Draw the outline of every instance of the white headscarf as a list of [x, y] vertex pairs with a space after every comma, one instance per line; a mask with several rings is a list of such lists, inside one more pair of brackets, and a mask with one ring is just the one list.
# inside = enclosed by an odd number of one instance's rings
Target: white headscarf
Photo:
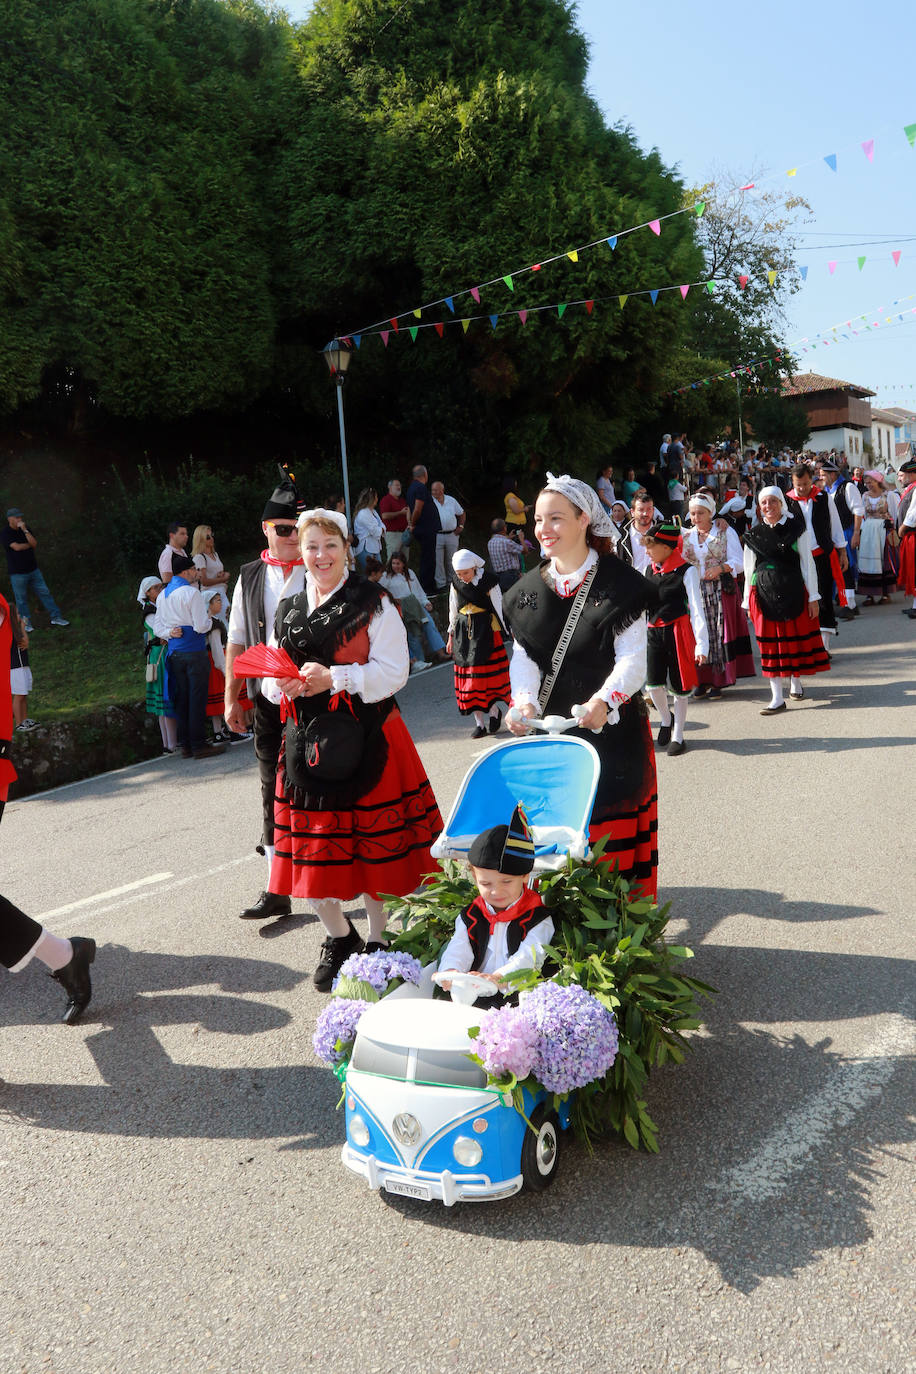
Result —
[[599, 537], [616, 538], [617, 531], [608, 513], [594, 489], [584, 482], [569, 475], [556, 476], [548, 471], [544, 489], [561, 494], [575, 507], [588, 515], [590, 528]]
[[470, 550], [462, 548], [457, 550], [452, 557], [452, 567], [456, 573], [472, 568], [476, 570], [471, 584], [476, 585], [479, 581], [485, 566], [485, 561]]
[[758, 491], [757, 496], [758, 503], [764, 496], [774, 496], [778, 498], [781, 504], [783, 517], [788, 515], [788, 508], [784, 492], [778, 486], [772, 485], [763, 488]]
[[142, 606], [146, 604], [148, 591], [152, 586], [161, 585], [161, 578], [154, 576], [147, 576], [140, 583], [137, 595], [137, 601]]
[[347, 543], [349, 532], [346, 518], [343, 513], [322, 508], [314, 508], [303, 511], [299, 516], [297, 522], [297, 530], [300, 537], [306, 526], [319, 520], [330, 521], [337, 525], [342, 535], [345, 544]]
[[702, 493], [696, 493], [689, 498], [688, 508], [695, 505], [699, 505], [706, 509], [714, 517], [716, 513], [716, 506], [713, 498]]
[[219, 596], [224, 597], [223, 589], [219, 587], [209, 587], [211, 588], [201, 589], [201, 595], [207, 607], [215, 596]]

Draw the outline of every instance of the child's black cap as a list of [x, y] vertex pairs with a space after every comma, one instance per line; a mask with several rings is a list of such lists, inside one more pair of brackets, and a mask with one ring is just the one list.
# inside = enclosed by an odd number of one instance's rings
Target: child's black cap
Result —
[[509, 825], [494, 826], [478, 835], [469, 849], [468, 858], [471, 865], [478, 868], [498, 871], [508, 875], [525, 875], [532, 871], [534, 864], [534, 845], [529, 824], [521, 802], [516, 807]]

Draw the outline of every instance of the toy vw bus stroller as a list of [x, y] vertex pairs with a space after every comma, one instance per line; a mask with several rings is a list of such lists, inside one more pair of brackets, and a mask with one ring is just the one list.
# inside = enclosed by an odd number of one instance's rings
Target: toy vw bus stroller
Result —
[[[345, 1077], [346, 1139], [341, 1158], [345, 1166], [364, 1177], [372, 1188], [423, 1200], [440, 1200], [448, 1207], [456, 1202], [503, 1199], [523, 1189], [542, 1190], [553, 1180], [558, 1163], [560, 1132], [570, 1124], [567, 1101], [556, 1114], [547, 1103], [548, 1093], [524, 1093], [523, 1109], [534, 1131], [504, 1093], [488, 1086], [485, 1071], [468, 1057], [475, 1049], [467, 1031], [480, 1024], [481, 1009], [471, 1004], [483, 992], [493, 992], [493, 984], [475, 974], [450, 974], [452, 1001], [432, 1000], [434, 965], [429, 965], [419, 988], [407, 983], [372, 1006], [361, 1017]], [[531, 723], [547, 734], [500, 743], [485, 754], [468, 770], [443, 832], [432, 849], [435, 858], [465, 859], [475, 837], [524, 803], [535, 844], [535, 872], [560, 867], [569, 855], [585, 858], [588, 848], [588, 826], [599, 775], [598, 754], [587, 741], [557, 733], [577, 724], [577, 720], [551, 717]]]

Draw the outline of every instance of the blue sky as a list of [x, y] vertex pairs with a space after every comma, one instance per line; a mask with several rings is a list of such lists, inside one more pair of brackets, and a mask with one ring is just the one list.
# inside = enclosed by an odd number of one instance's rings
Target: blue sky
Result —
[[[618, 0], [579, 0], [578, 21], [590, 44], [589, 88], [610, 123], [626, 122], [644, 150], [657, 147], [664, 161], [693, 186], [721, 177], [738, 184], [753, 177], [760, 189], [797, 192], [811, 202], [814, 218], [803, 226], [797, 261], [808, 267], [807, 281], [789, 303], [786, 336], [790, 342], [807, 335], [817, 348], [804, 354], [796, 347], [800, 367], [867, 386], [877, 393], [872, 404], [916, 407], [916, 314], [897, 315], [916, 306], [916, 155], [902, 129], [916, 122], [916, 88], [911, 69], [915, 23], [911, 0], [875, 0], [866, 7], [843, 0], [776, 0], [753, 10], [720, 0], [656, 0], [651, 4], [623, 4]], [[294, 20], [306, 17], [312, 0], [287, 0], [284, 7]], [[874, 139], [874, 157], [869, 162], [860, 145]], [[403, 14], [408, 33], [410, 8], [423, 0], [407, 0]], [[869, 330], [858, 317], [864, 313], [882, 327]], [[846, 319], [859, 335], [842, 341]], [[832, 153], [837, 157], [836, 173], [822, 159]], [[896, 267], [890, 254], [896, 248], [902, 254]]]

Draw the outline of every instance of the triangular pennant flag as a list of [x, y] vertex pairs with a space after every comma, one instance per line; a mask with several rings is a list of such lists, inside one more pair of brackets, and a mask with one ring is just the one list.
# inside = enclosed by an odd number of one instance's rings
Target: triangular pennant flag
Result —
[[904, 126], [904, 132], [911, 147], [916, 146], [916, 123]]
[[593, 310], [594, 302], [593, 300], [586, 300], [585, 305], [587, 314], [591, 315]]
[[422, 316], [422, 313], [420, 309], [414, 309], [412, 313], [415, 318], [419, 320]]
[[357, 334], [357, 335], [352, 336], [356, 348], [359, 349], [361, 344], [361, 335]]
[[694, 207], [697, 218], [701, 218], [705, 211], [706, 205], [706, 201], [698, 201]]
[[563, 315], [567, 308], [567, 303], [559, 303], [557, 307], [558, 313], [558, 318], [562, 318]]
[[837, 155], [835, 154], [825, 155], [823, 159], [831, 169], [835, 172], [837, 171]]
[[706, 285], [706, 289], [708, 294], [714, 294], [715, 288], [715, 284], [714, 280], [709, 280]]
[[612, 251], [616, 248], [618, 240], [617, 236], [612, 236], [607, 238], [607, 242]]
[[492, 327], [495, 329], [499, 316], [495, 314], [488, 316]]
[[870, 139], [860, 144], [865, 155], [870, 162], [873, 162], [874, 158], [874, 139]]
[[866, 260], [866, 256], [858, 256], [857, 259], [858, 269], [861, 271], [865, 264]]
[[384, 330], [379, 332], [383, 342], [383, 345], [387, 347], [390, 331]]
[[528, 310], [519, 310], [518, 315], [520, 320], [523, 325], [526, 323], [528, 315]]
[[659, 294], [659, 289], [650, 290], [649, 294], [653, 305], [655, 305]]
[[828, 269], [830, 274], [833, 275], [838, 262], [834, 261], [828, 261]]
[[749, 276], [743, 274], [739, 276], [739, 283], [740, 289], [744, 290], [749, 280]]
[[418, 333], [418, 326], [411, 326], [408, 331], [410, 335], [413, 342], [416, 342], [417, 337]]
[[787, 170], [786, 175], [790, 177], [796, 176], [797, 172], [797, 168], [794, 168]]
[[628, 299], [628, 295], [619, 295], [618, 297], [619, 305], [621, 310], [623, 309]]
[[453, 298], [449, 296], [449, 297], [444, 298], [445, 303], [450, 312], [450, 313], [454, 314], [454, 305]]
[[659, 236], [661, 231], [660, 220], [656, 219], [655, 220], [648, 222], [648, 226], [653, 233], [657, 236]]
[[507, 275], [502, 278], [504, 282], [509, 290], [514, 292], [514, 284], [513, 279], [511, 275]]
[[685, 300], [689, 291], [689, 284], [685, 284], [678, 287], [683, 300]]
[[468, 329], [471, 322], [470, 318], [462, 318], [461, 322], [464, 334], [466, 334]]
[[801, 275], [803, 281], [806, 280], [808, 272], [808, 266], [800, 266], [799, 271]]
[[774, 285], [777, 275], [777, 271], [770, 269], [767, 274], [769, 285], [772, 286]]
[[444, 331], [444, 326], [442, 322], [437, 322], [434, 327], [438, 336], [442, 339]]
[[533, 273], [534, 272], [542, 270], [542, 266], [541, 262], [536, 264], [532, 265], [531, 269]]
[[479, 304], [480, 302], [480, 296], [479, 289], [476, 287], [470, 289], [470, 293], [475, 302]]
[[740, 188], [741, 191], [747, 191], [755, 188], [755, 183], [748, 183]]
[[901, 254], [901, 250], [894, 250], [891, 255], [895, 266], [899, 265]]

